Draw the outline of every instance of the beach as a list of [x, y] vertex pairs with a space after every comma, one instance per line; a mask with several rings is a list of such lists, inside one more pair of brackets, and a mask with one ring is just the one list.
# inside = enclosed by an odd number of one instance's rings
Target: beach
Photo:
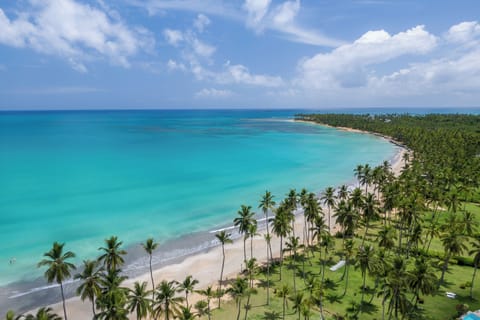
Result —
[[[164, 266], [154, 270], [153, 274], [156, 285], [163, 280], [172, 280], [183, 281], [189, 274], [199, 281], [197, 289], [205, 288], [210, 285], [216, 287], [220, 275], [222, 255], [221, 246], [217, 245], [208, 249], [187, 256], [181, 261]], [[224, 272], [224, 279], [231, 279], [236, 277], [241, 270], [243, 263], [243, 240], [240, 238], [236, 238], [233, 243], [225, 245], [225, 252], [226, 256]], [[89, 301], [82, 302], [79, 297], [73, 297], [66, 301], [68, 316], [73, 319], [86, 319], [92, 316], [91, 305]], [[264, 239], [265, 229], [261, 229], [253, 241], [253, 254], [259, 263], [266, 262], [266, 245]], [[399, 174], [403, 165], [402, 157], [407, 150], [399, 146], [396, 154], [390, 160], [393, 172], [397, 175]], [[146, 282], [151, 289], [150, 274], [146, 273], [139, 276], [133, 277], [127, 280], [124, 285], [129, 288], [133, 287], [134, 282]], [[297, 210], [295, 226], [296, 234], [302, 235], [303, 224], [303, 215], [301, 210]], [[271, 244], [274, 258], [279, 257], [280, 253], [279, 246], [279, 239], [273, 236]], [[58, 314], [63, 314], [62, 303], [59, 302], [50, 306]], [[193, 303], [202, 298], [196, 294], [192, 294], [189, 300]], [[331, 226], [332, 233], [336, 228], [334, 219], [332, 219]], [[250, 249], [250, 241], [247, 241], [247, 255], [249, 255]], [[327, 215], [327, 208], [323, 208], [323, 212]], [[212, 303], [212, 307], [216, 307], [216, 303]], [[211, 234], [212, 240], [214, 239], [214, 234]], [[228, 300], [228, 295], [223, 298]], [[234, 217], [232, 214], [232, 221]], [[28, 313], [36, 311], [33, 310]]]

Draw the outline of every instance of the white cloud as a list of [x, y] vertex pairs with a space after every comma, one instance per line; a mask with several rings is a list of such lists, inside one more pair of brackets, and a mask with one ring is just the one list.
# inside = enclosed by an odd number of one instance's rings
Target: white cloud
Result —
[[184, 38], [183, 33], [180, 31], [179, 30], [165, 29], [163, 33], [165, 37], [165, 38], [170, 45], [175, 46], [180, 45], [178, 44], [184, 40]]
[[283, 85], [284, 83], [281, 77], [259, 74], [251, 74], [247, 67], [239, 64], [235, 65], [232, 65], [228, 62], [225, 66], [225, 71], [217, 75], [217, 81], [221, 83], [231, 83], [252, 85], [256, 86], [271, 87], [278, 87]]
[[216, 51], [216, 48], [201, 41], [196, 38], [192, 38], [194, 39], [191, 39], [191, 44], [193, 48], [194, 52], [200, 56], [208, 58], [209, 57]]
[[247, 25], [256, 28], [259, 30], [261, 29], [260, 25], [263, 19], [267, 13], [271, 2], [271, 0], [245, 0], [243, 7], [247, 12]]
[[195, 96], [198, 98], [225, 98], [229, 97], [233, 95], [233, 92], [229, 90], [224, 90], [212, 88], [204, 88], [196, 93]]
[[178, 70], [185, 71], [186, 69], [185, 65], [182, 63], [176, 62], [178, 61], [172, 60], [170, 59], [167, 63], [167, 68], [171, 71]]
[[210, 20], [206, 15], [202, 14], [198, 14], [193, 24], [194, 26], [200, 33], [204, 31], [207, 26], [210, 25], [211, 21]]
[[323, 88], [323, 89], [335, 87], [353, 87], [366, 85], [369, 77], [369, 71], [367, 67], [380, 64], [408, 54], [418, 55], [427, 53], [435, 48], [437, 41], [436, 37], [426, 31], [424, 26], [418, 26], [405, 32], [401, 32], [392, 36], [384, 30], [370, 31], [361, 36], [360, 38], [352, 43], [341, 46], [328, 53], [321, 53], [309, 58], [302, 60], [299, 64], [299, 71], [300, 75], [296, 82], [305, 87]]
[[480, 38], [480, 24], [476, 21], [471, 21], [467, 22], [463, 22], [455, 25], [450, 28], [446, 35], [446, 39], [451, 42], [456, 43], [470, 43]]
[[16, 18], [10, 20], [0, 8], [0, 43], [18, 48], [29, 48], [41, 53], [59, 56], [65, 58], [75, 69], [83, 72], [87, 70], [84, 62], [100, 57], [108, 58], [112, 63], [126, 67], [130, 65], [128, 59], [141, 51], [150, 51], [154, 42], [153, 38], [147, 30], [140, 28], [131, 28], [122, 21], [118, 20], [113, 20], [103, 11], [87, 4], [82, 4], [72, 0], [59, 0], [55, 1], [39, 0], [30, 0], [29, 12], [20, 12]]

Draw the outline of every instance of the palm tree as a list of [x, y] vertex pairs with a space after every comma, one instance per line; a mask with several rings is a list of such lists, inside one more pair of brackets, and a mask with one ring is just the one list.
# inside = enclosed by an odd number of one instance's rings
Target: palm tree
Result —
[[292, 302], [293, 303], [292, 308], [298, 315], [298, 320], [300, 320], [300, 316], [301, 310], [305, 300], [303, 292], [297, 292], [299, 293], [295, 293], [290, 299]]
[[347, 185], [344, 184], [339, 187], [337, 197], [340, 200], [347, 200], [349, 194]]
[[283, 201], [277, 209], [275, 217], [272, 226], [272, 230], [275, 235], [280, 238], [280, 280], [282, 279], [282, 275], [283, 253], [283, 240], [289, 233], [291, 229], [291, 226], [289, 222], [288, 212]]
[[323, 205], [327, 205], [328, 211], [328, 228], [330, 232], [331, 230], [331, 209], [335, 204], [335, 189], [332, 187], [327, 187], [323, 193], [321, 200], [323, 200]]
[[365, 225], [365, 232], [361, 244], [363, 247], [365, 239], [368, 232], [369, 226], [370, 221], [378, 218], [379, 217], [378, 210], [378, 202], [375, 198], [374, 194], [370, 193], [368, 193], [363, 204], [363, 218]]
[[285, 319], [285, 315], [287, 303], [287, 298], [290, 293], [290, 289], [285, 283], [281, 288], [277, 290], [277, 296], [281, 298], [282, 298], [282, 319]]
[[457, 227], [453, 226], [448, 232], [441, 237], [441, 240], [444, 247], [445, 255], [445, 259], [443, 264], [441, 277], [438, 284], [443, 284], [444, 280], [444, 276], [447, 269], [449, 261], [452, 256], [459, 255], [467, 249], [465, 242], [466, 238], [461, 234], [459, 234]]
[[75, 265], [66, 261], [75, 257], [74, 253], [70, 251], [64, 253], [63, 250], [65, 244], [63, 243], [54, 242], [52, 249], [48, 252], [44, 253], [44, 257], [47, 258], [42, 260], [38, 263], [38, 267], [46, 266], [49, 268], [45, 271], [44, 275], [48, 282], [48, 283], [57, 282], [60, 286], [65, 320], [67, 320], [67, 315], [65, 303], [65, 298], [64, 294], [63, 281], [71, 276], [71, 270], [76, 269]]
[[257, 234], [258, 236], [257, 229], [258, 229], [257, 224], [257, 222], [254, 218], [248, 228], [248, 232], [247, 234], [249, 238], [250, 236], [250, 259], [254, 258], [253, 257], [253, 239]]
[[378, 233], [377, 238], [377, 242], [379, 247], [383, 248], [387, 251], [391, 250], [395, 245], [395, 237], [396, 237], [395, 233], [395, 229], [390, 226], [384, 226]]
[[267, 253], [267, 283], [267, 305], [269, 305], [270, 299], [269, 295], [269, 291], [270, 283], [269, 284], [270, 273], [271, 255], [269, 255], [269, 252], [272, 252], [270, 240], [271, 240], [269, 229], [269, 211], [273, 211], [275, 204], [274, 197], [269, 191], [265, 191], [265, 194], [263, 195], [259, 205], [259, 207], [263, 212], [265, 216], [265, 222], [267, 233], [265, 236], [267, 248], [266, 247]]
[[177, 317], [179, 320], [193, 320], [193, 319], [198, 316], [196, 315], [191, 311], [191, 307], [180, 306], [180, 311]]
[[361, 181], [363, 178], [363, 173], [364, 169], [363, 165], [359, 164], [358, 164], [354, 170], [354, 175], [357, 179], [359, 187], [361, 182]]
[[205, 289], [197, 291], [200, 295], [205, 296], [207, 300], [207, 312], [208, 318], [209, 320], [211, 319], [211, 315], [210, 300], [214, 297], [215, 293], [212, 288], [212, 286], [209, 286]]
[[238, 229], [239, 233], [244, 235], [244, 262], [248, 261], [247, 260], [246, 253], [246, 246], [247, 234], [248, 236], [250, 226], [253, 222], [254, 218], [253, 219], [254, 213], [249, 210], [251, 210], [251, 206], [241, 205], [241, 209], [236, 213], [240, 216], [236, 218], [235, 218], [233, 222], [236, 227], [238, 227]]
[[101, 319], [109, 320], [113, 319], [118, 320], [128, 320], [128, 312], [125, 306], [128, 301], [127, 296], [129, 290], [121, 286], [123, 281], [125, 281], [128, 277], [120, 275], [121, 270], [117, 269], [115, 270], [108, 270], [101, 274], [101, 283], [102, 291], [96, 301], [97, 309], [102, 310], [97, 314], [96, 318]]
[[5, 320], [19, 320], [23, 318], [25, 317], [22, 315], [20, 315], [16, 316], [14, 312], [15, 311], [10, 310], [6, 313], [5, 318]]
[[209, 306], [207, 301], [203, 300], [200, 300], [195, 303], [194, 307], [197, 312], [197, 316], [200, 317], [207, 315], [210, 320], [210, 311]]
[[157, 317], [162, 313], [164, 314], [165, 320], [169, 320], [171, 316], [175, 317], [179, 311], [179, 306], [183, 299], [183, 298], [175, 296], [177, 289], [177, 281], [168, 281], [164, 280], [156, 287], [156, 300], [157, 306], [154, 311], [155, 317]]
[[353, 252], [353, 248], [354, 244], [353, 240], [349, 239], [344, 242], [345, 262], [345, 276], [346, 280], [345, 285], [343, 296], [345, 296], [347, 292], [348, 288], [349, 273], [350, 257], [352, 256]]
[[480, 264], [480, 236], [478, 236], [475, 240], [471, 242], [472, 249], [469, 251], [469, 255], [473, 255], [474, 268], [471, 285], [470, 290], [470, 298], [473, 299], [473, 290], [474, 282], [477, 270]]
[[62, 320], [62, 318], [56, 314], [54, 314], [52, 308], [48, 307], [44, 307], [39, 309], [35, 315], [29, 313], [26, 317], [25, 315], [25, 320]]
[[248, 283], [247, 279], [243, 278], [237, 277], [235, 281], [232, 283], [231, 287], [227, 289], [227, 291], [234, 299], [236, 303], [237, 307], [237, 315], [236, 319], [239, 320], [240, 316], [242, 298], [243, 299], [247, 293], [248, 289]]
[[438, 279], [434, 271], [430, 267], [426, 258], [421, 256], [415, 260], [415, 268], [409, 272], [408, 277], [408, 281], [409, 287], [413, 290], [414, 294], [415, 301], [415, 306], [416, 306], [420, 298], [419, 294], [421, 293], [424, 295], [433, 295], [436, 291], [437, 287]]
[[[227, 231], [223, 230], [221, 231], [215, 235], [216, 237], [220, 242], [222, 246], [222, 264], [220, 277], [219, 284], [219, 292], [221, 292], [222, 283], [223, 279], [223, 274], [225, 262], [225, 244], [234, 242], [230, 239], [231, 235], [232, 234], [225, 232]], [[218, 308], [220, 308], [220, 302], [221, 298], [219, 294], [218, 301]]]
[[363, 280], [362, 287], [361, 304], [364, 300], [364, 295], [366, 288], [366, 277], [367, 273], [372, 273], [377, 266], [377, 262], [375, 258], [373, 246], [366, 246], [360, 245], [356, 257], [356, 266], [360, 268]]
[[388, 273], [382, 292], [384, 296], [383, 301], [389, 300], [388, 313], [391, 319], [392, 312], [394, 314], [394, 318], [399, 320], [398, 312], [404, 314], [408, 311], [409, 304], [408, 300], [406, 296], [407, 280], [408, 280], [406, 269], [406, 261], [401, 257], [399, 256], [394, 258], [391, 270]]
[[155, 287], [153, 275], [152, 264], [152, 259], [153, 253], [158, 246], [159, 244], [155, 242], [153, 238], [148, 238], [145, 243], [142, 243], [142, 246], [149, 256], [149, 264], [150, 274], [152, 286], [152, 300], [154, 299], [154, 295]]
[[127, 307], [130, 312], [135, 312], [136, 314], [137, 320], [146, 319], [150, 310], [151, 300], [146, 297], [151, 293], [147, 289], [147, 283], [145, 282], [140, 283], [135, 281], [134, 285], [134, 289], [130, 289], [128, 294], [128, 298], [129, 302]]
[[188, 309], [189, 305], [188, 298], [188, 294], [194, 291], [194, 286], [198, 284], [200, 282], [196, 279], [193, 279], [192, 275], [188, 275], [184, 280], [183, 282], [179, 284], [179, 288], [178, 288], [180, 292], [184, 291], [185, 292], [185, 296], [186, 306]]
[[296, 268], [295, 264], [296, 260], [296, 256], [297, 250], [298, 250], [300, 245], [299, 241], [299, 237], [297, 237], [291, 236], [287, 242], [286, 243], [286, 249], [284, 250], [290, 251], [291, 255], [290, 259], [291, 263], [291, 267], [293, 274], [293, 283], [294, 293], [296, 293], [297, 292], [296, 287]]
[[104, 253], [97, 259], [101, 262], [103, 262], [105, 268], [110, 271], [117, 269], [124, 264], [124, 260], [122, 256], [127, 254], [126, 250], [119, 249], [123, 243], [122, 241], [118, 241], [118, 239], [116, 236], [112, 236], [105, 240], [106, 247], [101, 247], [98, 249]]
[[76, 274], [73, 278], [83, 281], [77, 289], [77, 295], [80, 295], [81, 300], [83, 301], [88, 298], [92, 304], [92, 311], [95, 318], [95, 298], [99, 296], [101, 292], [100, 282], [101, 278], [101, 273], [103, 270], [103, 268], [99, 267], [99, 262], [95, 260], [83, 260], [83, 269], [82, 273]]

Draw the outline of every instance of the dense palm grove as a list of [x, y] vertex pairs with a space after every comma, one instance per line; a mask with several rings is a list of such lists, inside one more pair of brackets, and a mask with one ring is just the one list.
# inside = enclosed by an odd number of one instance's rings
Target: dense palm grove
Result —
[[[151, 258], [158, 245], [152, 238], [142, 244], [150, 260], [151, 283], [135, 283], [132, 289], [122, 285], [126, 278], [122, 272], [125, 253], [117, 236], [106, 239], [97, 260], [84, 261], [80, 272], [73, 275], [81, 282], [77, 292], [81, 299], [91, 304], [92, 319], [193, 319], [198, 317], [206, 319], [309, 319], [313, 317], [324, 319], [437, 319], [426, 312], [429, 303], [437, 303], [434, 297], [446, 299], [445, 292], [468, 273], [469, 280], [461, 284], [469, 294], [441, 316], [445, 319], [451, 319], [467, 311], [469, 307], [465, 302], [480, 307], [475, 284], [477, 268], [480, 264], [480, 237], [478, 233], [478, 215], [471, 210], [478, 208], [480, 172], [480, 116], [430, 115], [419, 117], [404, 115], [331, 115], [299, 115], [298, 119], [365, 130], [389, 136], [405, 144], [410, 150], [404, 158], [404, 165], [400, 176], [394, 175], [388, 162], [373, 168], [369, 164], [359, 165], [353, 170], [359, 185], [351, 190], [344, 185], [338, 188], [328, 187], [318, 195], [305, 190], [291, 190], [279, 201], [268, 191], [260, 197], [258, 208], [268, 222], [264, 234], [264, 249], [268, 260], [261, 263], [254, 256], [253, 239], [258, 236], [257, 216], [251, 206], [242, 204], [233, 222], [242, 237], [244, 269], [235, 279], [224, 279], [224, 266], [232, 236], [225, 230], [215, 235], [222, 248], [222, 257], [219, 261], [219, 285], [198, 288], [198, 281], [190, 276], [181, 281], [163, 281], [155, 284], [151, 266]], [[60, 243], [55, 243], [38, 266], [44, 268], [47, 281], [58, 283], [63, 297], [63, 282], [72, 276], [75, 266], [69, 262], [75, 256]], [[6, 319], [62, 319], [49, 308], [41, 308], [34, 314], [16, 316], [12, 311], [7, 314]], [[274, 256], [272, 241], [278, 241], [280, 252]], [[295, 224], [298, 213], [303, 217], [301, 227]], [[64, 302], [64, 316], [67, 320], [68, 311]], [[339, 272], [331, 271], [336, 262]], [[332, 230], [333, 220], [338, 227]]]

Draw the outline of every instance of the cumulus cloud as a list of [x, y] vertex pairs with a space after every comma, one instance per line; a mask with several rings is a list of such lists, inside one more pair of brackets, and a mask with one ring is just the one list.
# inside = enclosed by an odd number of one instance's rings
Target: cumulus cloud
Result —
[[224, 90], [212, 88], [204, 88], [196, 93], [195, 96], [198, 98], [225, 98], [229, 97], [233, 95], [233, 92], [229, 90]]
[[212, 22], [210, 20], [206, 15], [202, 14], [198, 14], [195, 20], [194, 19], [194, 24], [193, 24], [196, 30], [201, 33], [202, 32], [203, 32], [206, 27]]
[[197, 55], [208, 58], [209, 57], [216, 51], [216, 48], [203, 42], [196, 38], [194, 38], [190, 41], [194, 51]]
[[148, 52], [152, 50], [154, 43], [153, 37], [146, 29], [129, 26], [119, 19], [113, 19], [101, 9], [86, 4], [82, 4], [72, 0], [59, 0], [55, 1], [39, 0], [29, 0], [29, 11], [21, 12], [14, 18], [8, 18], [0, 8], [0, 44], [21, 48], [29, 48], [41, 53], [63, 57], [77, 70], [84, 72], [88, 69], [84, 62], [100, 57], [106, 58], [114, 64], [126, 67], [130, 65], [129, 58], [142, 51]]
[[178, 30], [166, 29], [165, 29], [163, 33], [166, 40], [169, 44], [173, 46], [176, 46], [185, 39], [182, 32]]
[[468, 22], [463, 22], [455, 25], [450, 28], [446, 35], [446, 39], [451, 42], [455, 43], [466, 44], [472, 44], [473, 41], [476, 44], [478, 44], [478, 40], [480, 37], [480, 24], [476, 21], [470, 21]]
[[257, 30], [260, 30], [259, 26], [260, 26], [263, 19], [267, 13], [271, 2], [271, 0], [246, 0], [243, 7], [247, 12], [247, 24], [251, 27], [257, 28]]
[[310, 58], [306, 58], [299, 63], [299, 68], [300, 77], [296, 80], [303, 86], [318, 88], [345, 87], [350, 87], [363, 86], [367, 84], [369, 73], [367, 67], [373, 65], [381, 64], [407, 54], [424, 54], [429, 52], [435, 48], [437, 44], [437, 38], [425, 30], [424, 26], [418, 26], [403, 32], [393, 35], [383, 30], [369, 31], [352, 43], [343, 45], [328, 53], [320, 53]]
[[256, 86], [271, 87], [277, 87], [282, 86], [284, 82], [281, 77], [261, 74], [251, 74], [248, 68], [240, 64], [232, 65], [228, 62], [225, 65], [225, 71], [221, 73], [216, 76], [216, 80], [221, 83], [231, 83], [252, 85]]
[[185, 71], [186, 69], [185, 65], [174, 60], [170, 59], [169, 59], [167, 63], [167, 66], [168, 70], [172, 71], [177, 70]]

